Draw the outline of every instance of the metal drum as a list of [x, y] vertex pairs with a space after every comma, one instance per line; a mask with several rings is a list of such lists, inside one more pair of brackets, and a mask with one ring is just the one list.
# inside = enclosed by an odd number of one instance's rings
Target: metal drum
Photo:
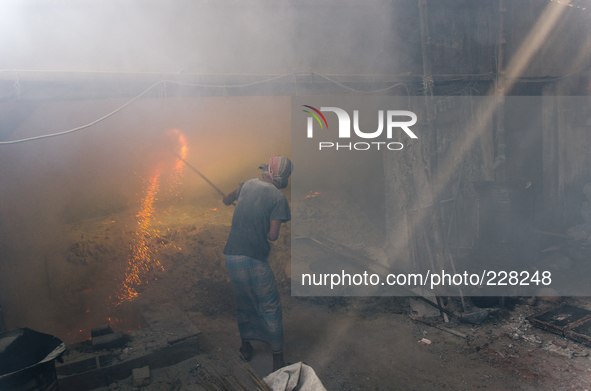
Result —
[[5, 391], [58, 391], [58, 385], [55, 367], [55, 361], [65, 350], [65, 346], [62, 341], [55, 337], [26, 328], [0, 333], [0, 390]]

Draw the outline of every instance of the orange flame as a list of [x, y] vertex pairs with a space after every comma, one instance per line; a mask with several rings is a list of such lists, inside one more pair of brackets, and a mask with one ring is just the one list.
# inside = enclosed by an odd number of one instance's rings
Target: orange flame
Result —
[[[182, 184], [181, 180], [183, 176], [184, 172], [185, 164], [182, 160], [177, 159], [177, 160], [169, 180], [169, 186], [165, 192], [169, 197], [179, 197], [179, 193], [174, 191], [178, 186]], [[175, 128], [170, 130], [168, 134], [176, 138], [178, 142], [178, 156], [182, 159], [186, 159], [188, 151], [187, 143], [185, 135], [182, 132]]]
[[[171, 133], [178, 136], [178, 141], [180, 146], [179, 155], [182, 159], [186, 159], [188, 150], [186, 139], [185, 135], [177, 129], [173, 129], [172, 128]], [[184, 168], [184, 163], [180, 160], [179, 160], [176, 165], [174, 171], [177, 172], [182, 173], [182, 172]]]

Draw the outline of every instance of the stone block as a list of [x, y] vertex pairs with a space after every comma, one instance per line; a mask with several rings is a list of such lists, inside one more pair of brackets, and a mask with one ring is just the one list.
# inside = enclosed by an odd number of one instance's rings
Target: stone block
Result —
[[150, 373], [149, 366], [147, 366], [140, 368], [136, 368], [132, 370], [132, 374], [133, 382], [134, 387], [141, 387], [148, 386], [150, 383]]
[[92, 338], [92, 346], [94, 350], [109, 349], [117, 348], [123, 346], [127, 341], [127, 339], [123, 332], [117, 332], [119, 333], [108, 334]]
[[109, 334], [113, 334], [114, 332], [109, 324], [106, 324], [99, 326], [91, 330], [91, 337], [94, 338], [100, 336]]

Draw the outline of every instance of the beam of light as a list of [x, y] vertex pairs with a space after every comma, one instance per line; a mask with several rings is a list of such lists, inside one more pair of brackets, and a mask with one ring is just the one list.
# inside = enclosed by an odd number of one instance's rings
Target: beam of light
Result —
[[516, 82], [515, 78], [520, 77], [528, 65], [530, 64], [533, 57], [539, 50], [550, 34], [567, 8], [551, 2], [546, 7], [534, 26], [530, 31], [513, 56], [506, 69], [505, 77], [509, 79], [507, 89], [508, 91]]
[[[440, 199], [446, 188], [453, 178], [461, 163], [472, 151], [476, 143], [487, 136], [488, 124], [492, 124], [493, 115], [504, 99], [488, 99], [484, 104], [479, 106], [468, 123], [463, 138], [454, 150], [447, 153], [454, 154], [460, 153], [457, 159], [445, 159], [439, 167], [437, 181], [432, 193], [434, 200]], [[508, 65], [505, 74], [506, 79], [503, 91], [495, 91], [495, 95], [501, 95], [512, 88], [531, 62], [533, 57], [540, 49], [567, 8], [551, 1], [546, 7], [531, 30], [515, 52]], [[395, 262], [407, 258], [407, 254], [409, 241], [408, 234], [400, 234], [395, 237], [388, 246], [391, 250], [390, 258]], [[483, 153], [485, 157], [484, 168], [484, 176], [486, 180], [493, 180], [493, 160], [486, 162], [486, 155], [493, 157], [493, 152], [485, 150], [483, 144]], [[425, 209], [423, 213], [419, 211], [410, 228], [413, 232], [418, 232], [419, 227], [424, 226], [424, 222], [428, 217]], [[396, 218], [397, 223], [393, 230], [400, 233], [407, 232], [405, 218]], [[423, 208], [428, 205], [418, 205]], [[489, 140], [492, 147], [492, 141]]]
[[[534, 26], [514, 54], [506, 69], [505, 75], [507, 79], [505, 86], [505, 91], [497, 91], [498, 94], [510, 90], [515, 84], [518, 77], [522, 75], [527, 66], [530, 64], [533, 57], [539, 50], [552, 31], [566, 7], [558, 6], [554, 3], [550, 2]], [[445, 189], [446, 184], [450, 182], [461, 160], [471, 151], [477, 141], [482, 137], [484, 137], [487, 129], [487, 124], [491, 123], [494, 113], [498, 108], [499, 101], [493, 100], [479, 107], [469, 123], [463, 139], [458, 149], [460, 152], [460, 160], [449, 159], [447, 164], [441, 167], [439, 174], [442, 180], [438, 181], [438, 185], [435, 191], [438, 196], [442, 194]], [[492, 180], [492, 172], [489, 172], [487, 176]], [[492, 170], [491, 166], [488, 170]]]

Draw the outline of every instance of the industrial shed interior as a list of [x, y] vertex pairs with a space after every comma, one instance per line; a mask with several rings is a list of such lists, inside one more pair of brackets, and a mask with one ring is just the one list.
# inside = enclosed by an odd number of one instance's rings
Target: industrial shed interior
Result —
[[[141, 390], [146, 391], [292, 389], [270, 384], [271, 350], [266, 344], [253, 342], [254, 356], [248, 364], [238, 356], [241, 339], [236, 322], [234, 295], [222, 252], [230, 231], [234, 207], [222, 204], [222, 197], [247, 179], [262, 176], [258, 167], [277, 154], [293, 158], [295, 168], [290, 185], [282, 191], [291, 205], [292, 222], [282, 224], [279, 239], [272, 243], [269, 259], [282, 300], [286, 363], [301, 363], [298, 380], [305, 382], [311, 368], [326, 390], [591, 390], [591, 130], [591, 2], [587, 0], [280, 0], [121, 0], [11, 0], [0, 3], [0, 333], [0, 390]], [[320, 161], [296, 158], [305, 133], [293, 133], [295, 122], [306, 119], [301, 109], [315, 99], [373, 99], [406, 101], [419, 116], [412, 128], [419, 136], [397, 151], [368, 152], [359, 160], [353, 151], [328, 150]], [[301, 294], [304, 273], [412, 271], [426, 267], [436, 271], [496, 269], [551, 273], [557, 285], [541, 284], [503, 294], [466, 287], [438, 294], [422, 289], [361, 295], [343, 289], [330, 294]], [[336, 115], [323, 111], [333, 133]]]

